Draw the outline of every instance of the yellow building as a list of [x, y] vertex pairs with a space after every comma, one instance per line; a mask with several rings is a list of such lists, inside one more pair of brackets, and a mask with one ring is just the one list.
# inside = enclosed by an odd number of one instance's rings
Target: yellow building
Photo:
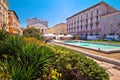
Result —
[[20, 34], [21, 36], [22, 32], [22, 31], [20, 27], [20, 22], [18, 17], [15, 11], [11, 10], [9, 10], [9, 33], [18, 34]]
[[0, 0], [0, 29], [4, 29], [4, 30], [8, 31], [9, 28], [8, 23], [8, 4], [7, 0]]
[[48, 29], [48, 33], [57, 34], [67, 34], [67, 27], [66, 23], [62, 23], [58, 24]]

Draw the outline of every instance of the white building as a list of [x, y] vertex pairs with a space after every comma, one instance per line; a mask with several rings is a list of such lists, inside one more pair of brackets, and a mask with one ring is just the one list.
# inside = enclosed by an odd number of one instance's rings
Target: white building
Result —
[[101, 2], [90, 7], [77, 13], [73, 15], [68, 18], [67, 19], [67, 33], [70, 34], [77, 34], [81, 36], [96, 35], [102, 36], [102, 27], [104, 26], [100, 26], [102, 18], [101, 17], [106, 14], [106, 15], [113, 12], [116, 12], [117, 10], [106, 3], [102, 1], [103, 2]]
[[33, 19], [28, 19], [27, 22], [27, 26], [30, 27], [36, 27], [34, 28], [39, 29], [42, 34], [46, 34], [48, 29], [48, 21], [41, 20], [37, 18], [31, 18]]

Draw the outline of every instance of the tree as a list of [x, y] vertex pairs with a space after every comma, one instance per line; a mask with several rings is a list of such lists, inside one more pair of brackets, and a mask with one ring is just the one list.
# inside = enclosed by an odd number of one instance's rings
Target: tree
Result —
[[30, 37], [37, 38], [39, 40], [44, 40], [44, 38], [42, 34], [41, 34], [39, 30], [33, 27], [26, 29], [23, 31], [23, 36], [26, 37]]
[[79, 36], [75, 34], [74, 36], [73, 34], [73, 40], [78, 40], [79, 38]]

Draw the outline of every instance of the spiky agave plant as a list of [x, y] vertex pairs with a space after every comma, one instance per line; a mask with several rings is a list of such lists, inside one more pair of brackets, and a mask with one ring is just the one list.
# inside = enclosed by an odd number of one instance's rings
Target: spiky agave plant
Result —
[[10, 80], [11, 78], [11, 76], [10, 76], [6, 66], [5, 65], [1, 60], [0, 63], [0, 80]]
[[0, 30], [0, 41], [4, 41], [7, 37], [7, 32], [3, 31], [5, 30]]
[[[3, 58], [4, 63], [8, 70], [8, 71], [10, 74], [12, 78], [12, 80], [31, 80], [39, 78], [43, 73], [47, 72], [47, 67], [51, 65], [53, 60], [54, 60], [54, 55], [52, 50], [51, 49], [51, 48], [44, 46], [39, 46], [34, 43], [28, 43], [24, 41], [21, 37], [12, 37], [10, 38], [4, 42], [0, 42], [0, 47], [3, 47], [1, 48], [0, 48], [1, 52], [0, 53]], [[3, 54], [5, 54], [9, 57], [5, 58], [4, 58]]]

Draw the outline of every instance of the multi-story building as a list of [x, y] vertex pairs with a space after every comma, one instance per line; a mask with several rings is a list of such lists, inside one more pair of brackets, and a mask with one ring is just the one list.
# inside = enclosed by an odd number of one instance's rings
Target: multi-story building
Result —
[[3, 29], [7, 31], [8, 31], [9, 28], [8, 23], [8, 4], [7, 0], [0, 0], [0, 30], [2, 28]]
[[117, 12], [114, 12], [107, 14], [101, 16], [101, 20], [100, 24], [101, 28], [100, 33], [101, 34], [100, 37], [104, 37], [106, 35], [120, 35], [120, 11], [115, 11]]
[[77, 34], [81, 36], [94, 35], [102, 35], [100, 34], [101, 28], [100, 24], [101, 18], [101, 16], [109, 13], [117, 11], [117, 10], [104, 2], [101, 2], [97, 4], [84, 10], [79, 12], [68, 18], [67, 19], [67, 33], [70, 34]]
[[20, 27], [20, 23], [19, 18], [16, 13], [15, 11], [11, 10], [10, 9], [8, 13], [9, 17], [9, 33], [18, 34], [20, 34], [21, 36], [22, 32], [22, 31]]
[[48, 33], [57, 34], [67, 34], [67, 27], [66, 23], [62, 23], [58, 24], [48, 29]]
[[37, 18], [33, 18], [31, 19], [27, 19], [27, 27], [36, 27], [34, 28], [39, 29], [42, 34], [46, 34], [48, 29], [48, 21], [41, 20]]

